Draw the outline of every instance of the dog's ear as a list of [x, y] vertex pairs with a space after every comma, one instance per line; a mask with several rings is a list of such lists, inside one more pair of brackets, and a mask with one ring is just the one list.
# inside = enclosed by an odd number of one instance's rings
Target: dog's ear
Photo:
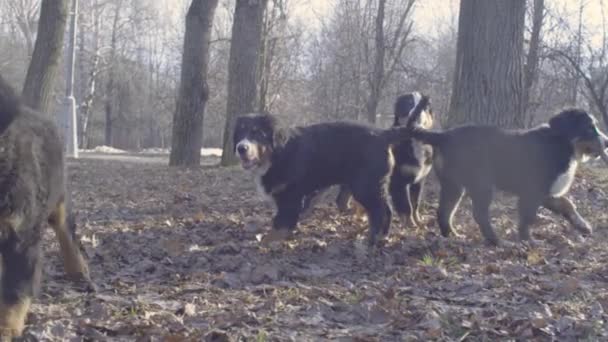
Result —
[[272, 146], [275, 150], [280, 148], [286, 143], [287, 137], [287, 132], [282, 126], [279, 119], [275, 116], [265, 111], [264, 115], [266, 120], [267, 129], [271, 132], [272, 136]]
[[273, 146], [274, 150], [282, 148], [286, 143], [288, 139], [288, 135], [286, 130], [280, 127], [277, 127], [274, 132], [273, 139]]
[[567, 115], [566, 116], [564, 112], [562, 112], [550, 119], [548, 123], [551, 128], [552, 129], [558, 133], [564, 135], [568, 135], [568, 134], [571, 123]]
[[409, 117], [405, 126], [408, 127], [413, 127], [420, 117], [422, 112], [429, 106], [430, 102], [430, 97], [426, 95], [423, 95], [416, 105], [414, 109], [412, 111]]

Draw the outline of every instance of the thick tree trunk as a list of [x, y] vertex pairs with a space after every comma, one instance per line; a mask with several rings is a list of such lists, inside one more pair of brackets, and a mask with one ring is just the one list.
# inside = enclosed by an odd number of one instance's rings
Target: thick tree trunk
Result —
[[524, 104], [526, 113], [527, 121], [531, 122], [533, 118], [531, 118], [531, 94], [533, 86], [536, 81], [538, 74], [539, 55], [541, 42], [541, 31], [543, 23], [545, 6], [544, 5], [544, 0], [534, 0], [532, 30], [530, 40], [528, 53], [526, 57], [526, 63], [524, 69]]
[[232, 137], [236, 118], [240, 115], [253, 111], [256, 103], [258, 55], [260, 51], [263, 15], [267, 4], [267, 0], [237, 0], [235, 9], [230, 50], [228, 84], [228, 99], [226, 111], [226, 121], [223, 139], [223, 151], [221, 165], [231, 165], [237, 162], [233, 149]]
[[93, 44], [93, 53], [90, 70], [86, 71], [84, 60], [84, 56], [86, 41], [86, 32], [83, 31], [84, 25], [79, 29], [80, 33], [80, 41], [79, 39], [81, 57], [79, 61], [80, 74], [79, 76], [81, 80], [79, 89], [80, 107], [79, 115], [80, 117], [80, 137], [79, 141], [81, 149], [86, 149], [90, 148], [89, 143], [89, 123], [91, 115], [93, 111], [94, 102], [97, 91], [97, 79], [101, 70], [100, 63], [99, 30], [100, 22], [97, 6], [99, 0], [95, 0], [93, 4], [94, 8], [90, 14], [93, 22], [93, 30], [92, 34]]
[[104, 103], [105, 113], [105, 123], [104, 140], [106, 146], [113, 146], [113, 132], [114, 104], [116, 95], [115, 88], [115, 73], [116, 55], [120, 14], [122, 6], [122, 1], [120, 1], [115, 4], [115, 8], [112, 27], [112, 31], [110, 45], [110, 51], [108, 75], [108, 79], [106, 84], [105, 105]]
[[505, 127], [525, 127], [525, 117], [523, 91], [523, 38], [525, 14], [525, 0], [462, 0], [460, 5], [459, 26], [456, 64], [450, 108], [447, 123], [451, 127], [464, 124], [487, 124]]
[[169, 165], [174, 166], [196, 166], [200, 165], [202, 142], [204, 112], [209, 93], [207, 82], [207, 71], [209, 59], [209, 50], [213, 20], [218, 0], [193, 0], [186, 16], [186, 28], [184, 40], [180, 85], [175, 114], [173, 118], [172, 143]]
[[35, 109], [47, 113], [50, 111], [51, 95], [62, 51], [68, 11], [68, 0], [42, 0], [40, 13], [40, 17], [37, 36], [31, 61], [27, 73], [23, 89], [23, 98], [26, 104]]
[[385, 57], [384, 19], [385, 15], [385, 6], [386, 0], [379, 0], [375, 24], [375, 54], [373, 71], [369, 78], [370, 92], [366, 103], [367, 117], [367, 121], [370, 123], [375, 123], [377, 108], [379, 103], [384, 81], [385, 71], [384, 61]]

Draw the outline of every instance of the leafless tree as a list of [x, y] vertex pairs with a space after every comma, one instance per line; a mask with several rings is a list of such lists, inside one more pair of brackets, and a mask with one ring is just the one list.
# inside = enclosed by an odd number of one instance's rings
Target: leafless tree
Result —
[[[78, 22], [80, 26], [79, 30], [78, 43], [79, 56], [78, 61], [78, 88], [77, 95], [79, 102], [79, 140], [80, 148], [89, 148], [89, 124], [98, 91], [98, 79], [103, 69], [101, 61], [100, 26], [100, 18], [105, 7], [99, 0], [94, 0], [90, 3], [85, 3], [79, 14], [81, 17]], [[90, 51], [87, 42], [89, 36], [92, 44]]]
[[467, 123], [492, 124], [504, 127], [525, 127], [523, 101], [523, 40], [525, 13], [525, 0], [504, 1], [500, 0], [462, 0], [460, 7], [456, 65], [450, 109], [447, 122], [450, 127]]
[[531, 103], [530, 99], [533, 86], [538, 77], [538, 71], [540, 59], [541, 41], [541, 32], [545, 15], [545, 9], [544, 0], [534, 0], [533, 3], [532, 28], [530, 36], [528, 52], [526, 56], [526, 62], [524, 68], [524, 78], [523, 101], [528, 123], [532, 121], [532, 119], [529, 114]]
[[113, 133], [114, 105], [113, 100], [115, 96], [116, 60], [118, 44], [118, 38], [120, 26], [120, 14], [123, 7], [123, 0], [117, 0], [114, 5], [114, 9], [112, 19], [110, 43], [110, 50], [108, 60], [109, 66], [106, 84], [105, 101], [104, 109], [105, 107], [105, 145], [112, 146], [113, 142]]
[[238, 116], [255, 110], [258, 79], [257, 68], [261, 41], [263, 16], [267, 5], [267, 0], [237, 0], [234, 14], [230, 52], [226, 117], [223, 140], [223, 151], [221, 165], [228, 165], [236, 163], [232, 142], [232, 133], [234, 129], [234, 124]]
[[57, 72], [63, 48], [64, 35], [67, 21], [68, 7], [68, 0], [42, 0], [40, 11], [40, 18], [38, 28], [38, 32], [35, 45], [23, 88], [23, 99], [30, 107], [43, 112], [50, 112], [51, 92]]
[[14, 18], [26, 42], [26, 45], [28, 56], [31, 56], [34, 48], [34, 42], [36, 30], [36, 26], [38, 25], [38, 21], [40, 8], [40, 0], [19, 0], [15, 1], [7, 1], [8, 11]]
[[574, 38], [570, 41], [564, 40], [564, 44], [556, 46], [549, 47], [549, 58], [561, 62], [575, 77], [572, 86], [577, 89], [572, 91], [572, 97], [570, 101], [575, 101], [572, 105], [576, 105], [578, 101], [576, 101], [579, 85], [579, 80], [581, 81], [584, 90], [582, 93], [591, 105], [598, 111], [602, 118], [607, 128], [608, 125], [608, 23], [604, 15], [604, 1], [600, 1], [599, 7], [602, 14], [601, 33], [601, 37], [599, 46], [591, 41], [587, 35], [583, 35], [583, 11], [586, 3], [582, 1], [579, 4], [578, 14], [579, 14], [578, 26], [575, 33], [568, 27], [565, 28], [565, 35]]
[[172, 146], [169, 164], [173, 166], [196, 166], [200, 164], [202, 141], [203, 120], [205, 105], [209, 95], [209, 91], [207, 83], [207, 69], [209, 58], [209, 46], [214, 15], [218, 0], [193, 0], [186, 16], [186, 28], [184, 40], [180, 86], [177, 104], [173, 122]]
[[[374, 54], [372, 70], [367, 79], [369, 89], [366, 104], [368, 122], [373, 123], [376, 121], [377, 107], [382, 95], [382, 91], [386, 83], [386, 79], [389, 78], [394, 71], [398, 61], [401, 59], [403, 52], [408, 42], [412, 26], [412, 21], [408, 22], [415, 0], [409, 0], [402, 4], [403, 9], [398, 16], [398, 21], [395, 27], [395, 32], [387, 37], [384, 30], [385, 23], [386, 0], [378, 0], [374, 31], [375, 35], [374, 42]], [[365, 45], [365, 57], [369, 59], [370, 51], [368, 45]], [[387, 68], [385, 61], [388, 53], [390, 57], [390, 61]]]

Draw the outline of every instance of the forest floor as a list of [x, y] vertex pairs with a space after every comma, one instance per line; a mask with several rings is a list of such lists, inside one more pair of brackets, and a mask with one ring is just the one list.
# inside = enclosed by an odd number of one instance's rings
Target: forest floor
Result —
[[[295, 239], [264, 248], [258, 241], [269, 228], [273, 211], [258, 198], [252, 180], [239, 168], [204, 167], [194, 170], [171, 169], [162, 163], [116, 157], [103, 159], [90, 155], [69, 162], [71, 186], [82, 240], [89, 259], [92, 278], [99, 288], [96, 294], [79, 293], [64, 277], [57, 244], [50, 230], [44, 236], [44, 274], [41, 292], [29, 315], [26, 337], [33, 340], [184, 341], [479, 341], [484, 340], [591, 341], [608, 339], [608, 169], [601, 167], [581, 169], [570, 194], [584, 216], [596, 227], [592, 238], [582, 238], [560, 218], [542, 209], [532, 233], [540, 242], [533, 250], [520, 245], [498, 248], [486, 247], [471, 216], [468, 198], [455, 217], [456, 227], [463, 237], [439, 238], [434, 216], [437, 200], [437, 185], [431, 177], [422, 212], [427, 228], [404, 230], [395, 219], [388, 244], [379, 251], [370, 253], [365, 244], [366, 224], [338, 212], [330, 197], [301, 222]], [[500, 195], [491, 210], [496, 230], [502, 238], [516, 242], [516, 213], [513, 199]], [[206, 163], [211, 164], [218, 160], [207, 156]]]

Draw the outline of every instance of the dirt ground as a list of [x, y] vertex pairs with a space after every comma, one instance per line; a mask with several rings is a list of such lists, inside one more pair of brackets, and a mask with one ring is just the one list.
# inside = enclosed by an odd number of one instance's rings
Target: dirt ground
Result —
[[[534, 249], [522, 247], [487, 248], [471, 216], [468, 199], [455, 217], [456, 228], [464, 236], [440, 239], [435, 221], [436, 184], [431, 184], [426, 192], [423, 213], [427, 228], [407, 231], [394, 220], [390, 241], [381, 251], [370, 253], [365, 246], [366, 225], [338, 212], [333, 202], [320, 203], [310, 217], [301, 222], [295, 240], [265, 248], [257, 241], [269, 227], [272, 210], [258, 198], [252, 181], [238, 168], [205, 167], [195, 170], [174, 170], [160, 163], [86, 157], [69, 163], [71, 184], [80, 230], [98, 292], [93, 294], [80, 293], [64, 278], [57, 245], [49, 229], [45, 237], [45, 272], [41, 293], [28, 317], [27, 338], [32, 340], [159, 341], [488, 341], [492, 340], [575, 341], [608, 340], [608, 198], [608, 169], [598, 167], [581, 171], [570, 194], [583, 214], [597, 229], [591, 238], [583, 239], [563, 220], [543, 210], [531, 232], [541, 243]], [[493, 207], [493, 220], [500, 237], [516, 242], [516, 215], [513, 201], [501, 195]]]

